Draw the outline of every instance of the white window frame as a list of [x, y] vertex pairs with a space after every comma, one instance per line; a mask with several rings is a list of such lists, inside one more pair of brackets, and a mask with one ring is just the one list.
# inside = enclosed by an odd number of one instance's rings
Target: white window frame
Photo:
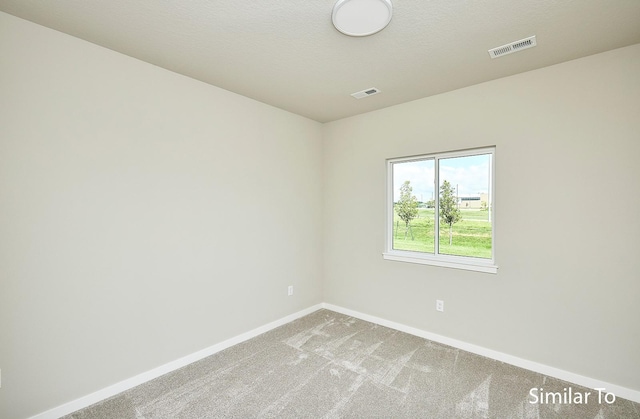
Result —
[[[385, 250], [382, 257], [388, 260], [429, 265], [467, 270], [496, 274], [498, 269], [495, 260], [496, 248], [495, 217], [495, 146], [479, 148], [398, 158], [386, 159], [387, 169], [386, 218]], [[439, 169], [439, 160], [449, 158], [471, 156], [481, 154], [491, 154], [491, 158], [489, 186], [489, 208], [492, 230], [492, 255], [490, 259], [464, 256], [438, 254], [440, 225], [439, 214], [439, 192], [440, 188]], [[393, 164], [428, 159], [434, 159], [434, 198], [436, 198], [434, 227], [434, 254], [428, 253], [393, 249], [393, 223], [394, 215]]]

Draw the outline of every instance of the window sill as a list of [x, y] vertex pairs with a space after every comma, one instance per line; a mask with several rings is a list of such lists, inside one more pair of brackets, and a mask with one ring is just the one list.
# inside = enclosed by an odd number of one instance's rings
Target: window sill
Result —
[[383, 259], [388, 260], [411, 263], [421, 264], [458, 269], [488, 273], [497, 274], [498, 266], [489, 261], [485, 262], [473, 260], [473, 258], [467, 258], [463, 261], [446, 259], [444, 258], [435, 258], [423, 255], [419, 253], [405, 252], [400, 253], [390, 252], [383, 252]]

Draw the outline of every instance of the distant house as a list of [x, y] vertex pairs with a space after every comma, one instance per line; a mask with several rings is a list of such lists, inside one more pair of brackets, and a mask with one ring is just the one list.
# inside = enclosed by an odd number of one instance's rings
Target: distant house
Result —
[[458, 204], [460, 209], [479, 209], [488, 207], [488, 193], [480, 193], [482, 194], [459, 196], [458, 199]]

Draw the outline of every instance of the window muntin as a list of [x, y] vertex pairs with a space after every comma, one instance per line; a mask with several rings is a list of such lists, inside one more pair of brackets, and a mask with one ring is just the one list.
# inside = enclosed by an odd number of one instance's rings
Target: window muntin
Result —
[[388, 259], [455, 267], [495, 273], [495, 225], [493, 212], [494, 190], [493, 186], [494, 156], [495, 148], [487, 148], [387, 160], [388, 178], [387, 244], [384, 256]]

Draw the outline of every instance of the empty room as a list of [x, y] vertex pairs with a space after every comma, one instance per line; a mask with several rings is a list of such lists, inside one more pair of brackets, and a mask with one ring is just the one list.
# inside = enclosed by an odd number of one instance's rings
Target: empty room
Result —
[[245, 2], [228, 0], [168, 1], [0, 0], [0, 419], [47, 418], [640, 418], [640, 3], [636, 0], [529, 1], [347, 0]]

